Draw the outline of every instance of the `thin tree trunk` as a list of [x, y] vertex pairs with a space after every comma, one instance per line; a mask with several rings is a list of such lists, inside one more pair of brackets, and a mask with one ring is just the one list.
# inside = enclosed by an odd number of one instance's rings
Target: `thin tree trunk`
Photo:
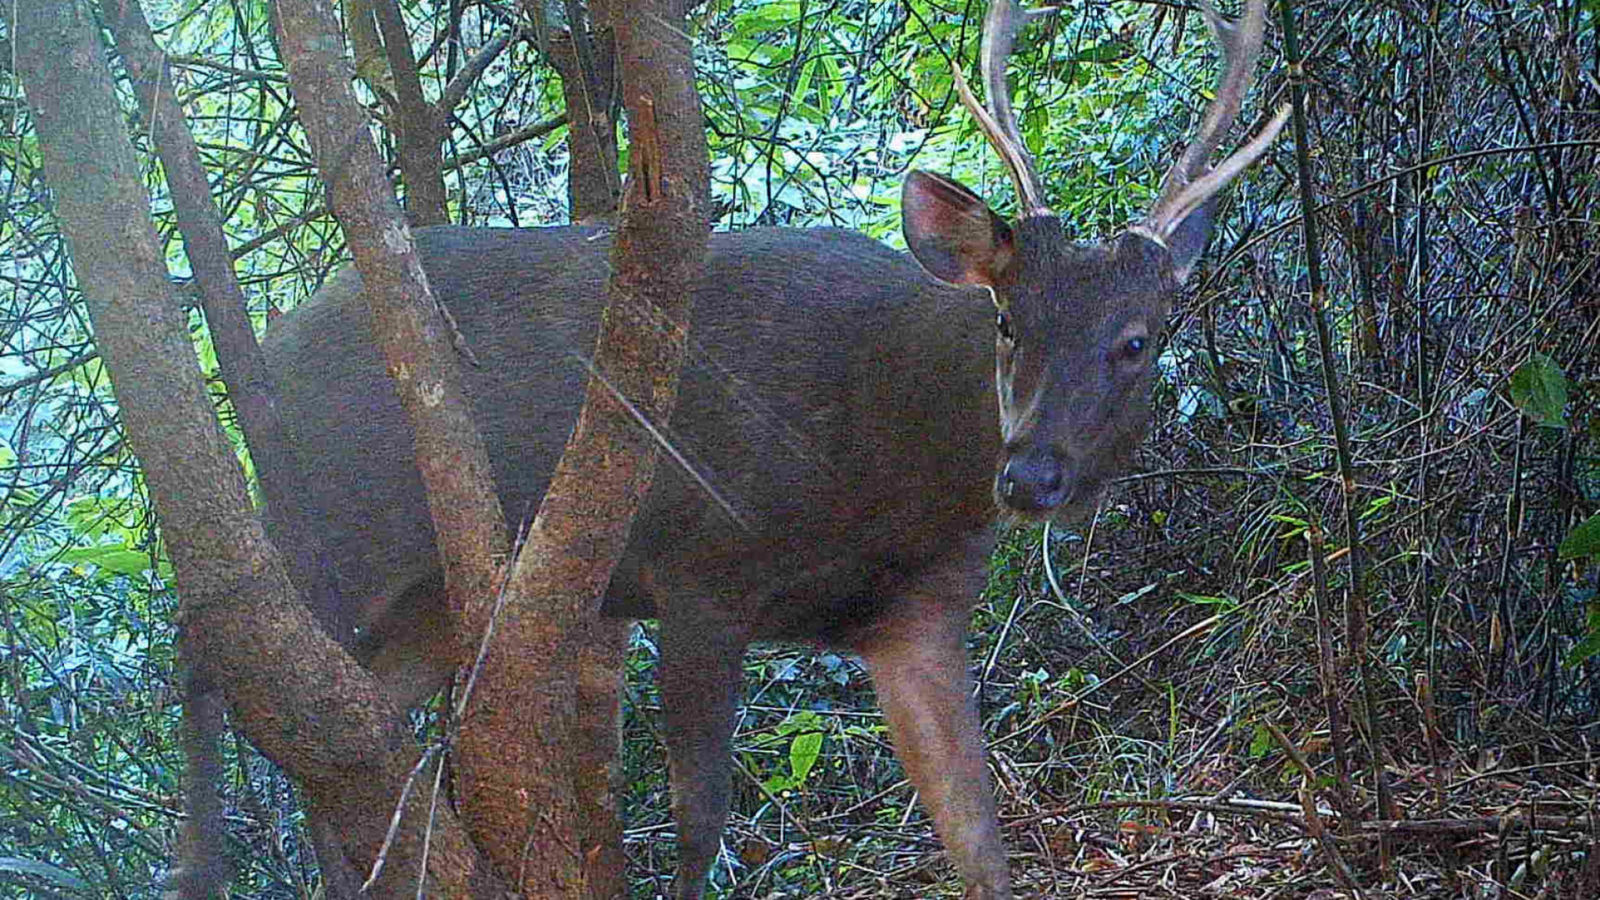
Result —
[[[107, 19], [135, 89], [144, 122], [161, 159], [178, 224], [231, 401], [247, 441], [265, 501], [277, 526], [275, 545], [281, 548], [292, 581], [335, 636], [350, 633], [349, 623], [340, 621], [341, 603], [316, 529], [309, 524], [305, 503], [313, 493], [301, 477], [278, 411], [277, 389], [266, 368], [232, 264], [220, 214], [211, 198], [210, 184], [174, 92], [165, 56], [156, 45], [139, 0], [108, 0]], [[216, 744], [223, 731], [224, 701], [212, 679], [202, 672], [204, 661], [190, 658], [184, 645], [185, 666], [190, 670], [185, 692], [186, 814], [180, 896], [197, 900], [210, 896], [227, 874], [221, 864], [226, 833], [219, 788], [222, 771]], [[325, 857], [321, 865], [326, 871], [339, 862]]]
[[397, 155], [407, 189], [406, 210], [411, 224], [420, 226], [448, 223], [447, 200], [441, 169], [440, 145], [442, 116], [424, 97], [415, 57], [401, 11], [395, 0], [373, 0], [373, 6], [395, 90], [393, 110], [397, 145]]
[[[620, 790], [621, 693], [628, 627], [626, 622], [592, 617], [576, 626], [574, 658], [577, 662], [575, 728], [569, 743], [579, 826], [578, 844], [592, 855], [585, 861], [588, 896], [598, 898], [621, 896], [626, 891], [625, 862], [622, 853], [622, 825], [615, 802]], [[568, 30], [548, 37], [549, 61], [560, 73], [569, 122], [567, 143], [570, 163], [568, 173], [569, 218], [578, 223], [614, 222], [621, 181], [617, 163], [617, 111], [621, 103], [611, 6], [607, 0], [588, 0], [586, 29], [576, 0], [568, 0]]]
[[[569, 178], [568, 182], [569, 216], [575, 222], [611, 221], [621, 192], [617, 166], [616, 117], [618, 81], [614, 32], [610, 1], [592, 0], [586, 5], [590, 27], [584, 28], [583, 7], [575, 0], [566, 0], [567, 30], [543, 37], [549, 61], [560, 74], [568, 121]], [[524, 0], [523, 5], [537, 23], [545, 20], [544, 10], [539, 0]]]

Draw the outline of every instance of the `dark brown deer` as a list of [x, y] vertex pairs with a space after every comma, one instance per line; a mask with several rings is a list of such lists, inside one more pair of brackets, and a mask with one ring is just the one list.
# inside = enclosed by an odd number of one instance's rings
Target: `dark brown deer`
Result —
[[[958, 182], [915, 171], [904, 185], [904, 229], [911, 257], [847, 231], [766, 229], [715, 235], [695, 302], [694, 340], [668, 442], [682, 457], [658, 476], [603, 605], [607, 615], [660, 618], [661, 690], [681, 855], [675, 897], [700, 898], [729, 807], [730, 739], [744, 648], [753, 640], [811, 641], [859, 653], [871, 672], [898, 751], [974, 899], [1012, 897], [965, 649], [965, 630], [991, 547], [996, 511], [1020, 519], [1069, 518], [1091, 508], [1102, 488], [1125, 467], [1145, 428], [1153, 358], [1171, 299], [1207, 243], [1219, 190], [1264, 151], [1284, 121], [1282, 113], [1247, 146], [1214, 168], [1207, 163], [1236, 117], [1262, 40], [1264, 0], [1252, 0], [1236, 25], [1206, 11], [1226, 56], [1216, 97], [1146, 220], [1099, 246], [1074, 245], [1047, 206], [1008, 104], [1003, 67], [1022, 13], [1011, 0], [995, 3], [986, 20], [982, 59], [990, 109], [963, 97], [1006, 162], [1021, 199], [1021, 218], [1008, 225]], [[405, 421], [370, 336], [368, 313], [352, 271], [275, 326], [265, 348], [282, 384], [284, 412], [319, 504], [342, 595], [362, 599], [361, 610], [321, 610], [362, 658], [409, 700], [435, 690], [446, 676], [440, 566]], [[609, 241], [599, 229], [572, 227], [517, 231], [436, 228], [418, 234], [429, 278], [481, 362], [467, 378], [507, 514], [523, 515], [536, 506], [575, 418], [587, 373], [577, 355], [592, 345], [605, 290]], [[623, 311], [649, 328], [648, 311]]]

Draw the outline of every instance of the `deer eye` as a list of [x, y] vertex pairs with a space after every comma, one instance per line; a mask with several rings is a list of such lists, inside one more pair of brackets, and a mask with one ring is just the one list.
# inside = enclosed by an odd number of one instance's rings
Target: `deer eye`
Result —
[[1000, 339], [1008, 343], [1014, 343], [1014, 335], [1009, 317], [1006, 312], [1002, 311], [997, 313], [995, 323], [997, 333]]
[[1147, 345], [1147, 338], [1143, 336], [1135, 336], [1125, 340], [1118, 349], [1117, 356], [1123, 361], [1133, 361], [1139, 359], [1143, 354]]

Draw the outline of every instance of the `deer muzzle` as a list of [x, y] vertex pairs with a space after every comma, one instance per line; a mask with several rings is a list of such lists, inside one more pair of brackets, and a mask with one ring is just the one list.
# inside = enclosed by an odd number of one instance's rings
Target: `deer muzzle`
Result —
[[1070, 498], [1072, 483], [1067, 470], [1067, 463], [1057, 451], [1049, 445], [1028, 444], [1013, 449], [996, 477], [995, 492], [997, 499], [1005, 509], [1034, 518], [1048, 517]]

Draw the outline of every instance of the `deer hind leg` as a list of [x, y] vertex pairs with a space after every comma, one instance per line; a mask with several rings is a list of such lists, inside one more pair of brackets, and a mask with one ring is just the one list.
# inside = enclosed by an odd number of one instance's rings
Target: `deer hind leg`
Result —
[[985, 759], [982, 733], [965, 644], [966, 624], [970, 616], [965, 595], [951, 589], [970, 578], [951, 569], [945, 578], [925, 579], [854, 642], [871, 673], [899, 757], [966, 884], [968, 900], [1010, 900], [1012, 895], [1004, 848], [999, 835], [995, 799]]
[[663, 611], [660, 632], [660, 674], [674, 818], [678, 829], [679, 863], [672, 894], [674, 900], [700, 900], [708, 874], [717, 856], [730, 801], [731, 749], [735, 705], [742, 688], [742, 660], [746, 642], [739, 630], [690, 611]]
[[368, 598], [356, 609], [357, 634], [348, 646], [358, 662], [374, 674], [392, 701], [402, 710], [409, 709], [429, 700], [448, 684], [455, 670], [457, 655], [454, 632], [447, 606], [442, 574], [435, 574], [391, 596]]

